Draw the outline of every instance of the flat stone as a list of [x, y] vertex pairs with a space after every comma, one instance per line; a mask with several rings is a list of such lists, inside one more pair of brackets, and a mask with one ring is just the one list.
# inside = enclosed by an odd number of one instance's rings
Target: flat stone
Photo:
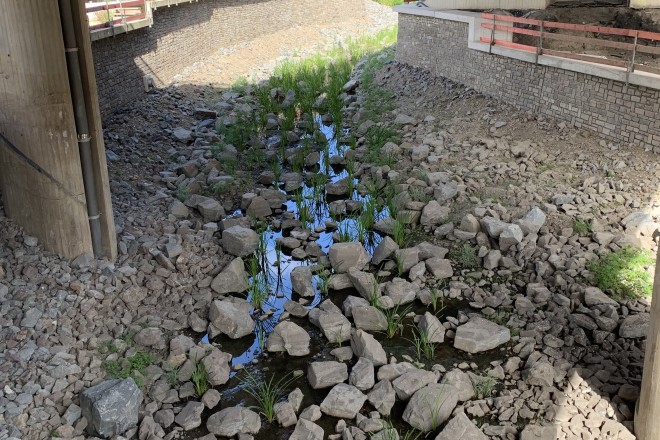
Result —
[[364, 306], [360, 306], [352, 308], [353, 319], [354, 319], [356, 328], [368, 331], [386, 331], [388, 326], [387, 319], [384, 313], [377, 308], [369, 305]]
[[618, 307], [617, 301], [613, 299], [608, 296], [597, 287], [587, 287], [585, 290], [585, 304], [589, 307], [604, 304], [614, 305], [612, 306]]
[[255, 412], [249, 409], [240, 407], [228, 407], [210, 416], [207, 421], [206, 426], [209, 432], [215, 435], [225, 437], [232, 437], [238, 434], [257, 434], [261, 427], [261, 421], [259, 415]]
[[357, 330], [351, 334], [351, 347], [354, 353], [359, 357], [364, 357], [368, 359], [376, 366], [380, 366], [387, 363], [387, 356], [380, 343], [370, 334], [362, 330]]
[[411, 398], [415, 392], [429, 384], [437, 382], [438, 376], [434, 372], [418, 369], [414, 369], [404, 373], [392, 382], [392, 385], [399, 399], [405, 401]]
[[440, 279], [450, 278], [453, 274], [453, 269], [451, 265], [451, 261], [447, 259], [443, 259], [436, 257], [425, 260], [427, 270], [432, 274], [435, 278]]
[[457, 328], [454, 342], [454, 347], [472, 354], [490, 350], [508, 342], [511, 338], [509, 329], [503, 326], [498, 325], [488, 320], [478, 317], [474, 317], [467, 323], [462, 325]]
[[374, 297], [379, 297], [381, 294], [373, 274], [369, 272], [364, 272], [352, 267], [348, 269], [348, 277], [355, 288], [361, 296], [367, 300], [370, 300]]
[[344, 383], [340, 383], [333, 387], [327, 396], [320, 405], [321, 411], [326, 414], [334, 417], [351, 419], [355, 418], [368, 397], [355, 387]]
[[185, 430], [183, 431], [188, 431], [198, 427], [202, 425], [201, 415], [205, 407], [204, 403], [198, 402], [188, 402], [186, 405], [176, 417], [175, 422]]
[[345, 382], [348, 378], [348, 372], [346, 364], [342, 362], [328, 361], [324, 361], [320, 362], [313, 362], [309, 365], [307, 373], [309, 383], [313, 389], [329, 388], [337, 384]]
[[619, 336], [626, 338], [643, 338], [647, 336], [650, 323], [650, 315], [647, 313], [638, 313], [640, 314], [630, 315], [623, 320], [619, 329]]
[[389, 416], [392, 408], [394, 406], [396, 399], [396, 393], [390, 381], [385, 379], [383, 379], [376, 384], [368, 395], [368, 400], [377, 411], [384, 416]]
[[324, 440], [324, 430], [319, 426], [311, 421], [300, 418], [297, 423], [294, 431], [289, 438], [289, 440]]
[[371, 259], [371, 258], [360, 242], [348, 242], [346, 243], [336, 243], [331, 246], [328, 255], [332, 266], [336, 273], [347, 273], [351, 267], [359, 270], [365, 267]]
[[309, 350], [310, 336], [304, 329], [292, 322], [288, 321], [283, 321], [276, 325], [272, 333], [269, 335], [266, 346], [268, 351], [273, 352], [278, 352], [285, 351], [292, 356], [305, 356], [309, 354]]
[[241, 226], [233, 226], [222, 231], [222, 244], [225, 252], [238, 257], [245, 257], [251, 255], [257, 248], [259, 240], [259, 237], [257, 233], [251, 229], [245, 228]]
[[374, 250], [371, 262], [375, 265], [379, 265], [380, 264], [387, 259], [393, 256], [394, 252], [400, 248], [393, 239], [386, 235], [377, 246]]

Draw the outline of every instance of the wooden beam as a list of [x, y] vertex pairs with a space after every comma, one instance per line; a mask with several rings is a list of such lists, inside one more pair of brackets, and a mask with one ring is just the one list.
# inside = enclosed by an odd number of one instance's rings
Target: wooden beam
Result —
[[650, 321], [649, 330], [646, 341], [644, 368], [640, 396], [636, 407], [634, 424], [637, 440], [655, 440], [660, 439], [660, 322], [660, 251], [656, 263]]
[[53, 0], [3, 0], [0, 17], [0, 100], [2, 107], [0, 114], [0, 132], [25, 155], [50, 174], [50, 179], [5, 147], [0, 146], [0, 181], [6, 213], [25, 229], [26, 233], [38, 237], [45, 248], [70, 258], [92, 251], [76, 132], [70, 93], [58, 4]]
[[85, 93], [85, 102], [90, 129], [92, 154], [97, 195], [101, 218], [101, 230], [104, 255], [112, 261], [116, 257], [117, 249], [116, 234], [112, 206], [101, 118], [100, 107], [93, 60], [90, 34], [88, 26], [84, 0], [71, 0], [76, 36], [79, 46], [79, 56], [83, 86]]

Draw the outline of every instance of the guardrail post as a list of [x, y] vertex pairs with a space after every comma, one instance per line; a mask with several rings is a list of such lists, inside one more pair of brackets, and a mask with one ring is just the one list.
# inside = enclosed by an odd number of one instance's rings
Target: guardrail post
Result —
[[491, 36], [489, 48], [489, 54], [492, 54], [492, 48], [495, 43], [495, 38], [494, 38], [496, 23], [496, 17], [494, 13], [493, 15], [493, 26], [491, 32]]
[[635, 66], [636, 53], [638, 42], [638, 36], [639, 32], [637, 30], [635, 33], [633, 48], [631, 60], [628, 67], [626, 77], [626, 85], [630, 84], [629, 83], [629, 79], [630, 73], [634, 72]]
[[538, 66], [539, 59], [539, 56], [542, 55], [543, 47], [544, 24], [544, 21], [541, 21], [540, 28], [539, 40], [537, 49], [536, 54], [535, 62]]

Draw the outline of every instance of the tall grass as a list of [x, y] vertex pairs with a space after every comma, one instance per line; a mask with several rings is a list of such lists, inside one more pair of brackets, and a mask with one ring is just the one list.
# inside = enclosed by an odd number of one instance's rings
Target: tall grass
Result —
[[276, 380], [274, 375], [267, 380], [263, 377], [254, 375], [245, 369], [245, 374], [241, 381], [242, 388], [258, 402], [257, 408], [270, 424], [275, 420], [275, 404], [286, 395], [287, 389], [298, 377], [291, 374], [286, 375]]

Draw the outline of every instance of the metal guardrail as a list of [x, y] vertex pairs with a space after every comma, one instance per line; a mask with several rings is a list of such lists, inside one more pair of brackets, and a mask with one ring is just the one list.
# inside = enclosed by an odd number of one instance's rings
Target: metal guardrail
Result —
[[99, 1], [86, 4], [86, 9], [89, 22], [89, 27], [90, 31], [112, 28], [118, 26], [145, 19], [148, 17], [148, 13], [147, 0], [121, 0], [111, 1], [107, 0], [105, 1]]
[[[481, 22], [481, 27], [491, 31], [490, 37], [480, 37], [481, 42], [488, 43], [492, 46], [500, 46], [535, 53], [537, 57], [541, 55], [548, 55], [618, 67], [627, 69], [628, 74], [635, 71], [645, 72], [660, 75], [660, 68], [640, 64], [636, 62], [636, 56], [640, 53], [655, 55], [660, 55], [660, 48], [646, 43], [660, 41], [660, 33], [637, 30], [546, 21], [483, 13], [480, 17], [488, 22]], [[556, 40], [614, 48], [631, 52], [628, 60], [615, 60], [586, 54], [548, 49], [543, 47], [544, 40]], [[531, 36], [539, 38], [536, 46], [512, 42], [495, 38], [495, 31]], [[556, 33], [555, 30], [562, 30], [582, 32], [596, 36], [590, 37]], [[631, 38], [633, 42], [615, 41], [599, 38], [600, 35]], [[518, 27], [514, 25], [524, 25], [527, 27]], [[510, 25], [500, 23], [510, 23]]]

